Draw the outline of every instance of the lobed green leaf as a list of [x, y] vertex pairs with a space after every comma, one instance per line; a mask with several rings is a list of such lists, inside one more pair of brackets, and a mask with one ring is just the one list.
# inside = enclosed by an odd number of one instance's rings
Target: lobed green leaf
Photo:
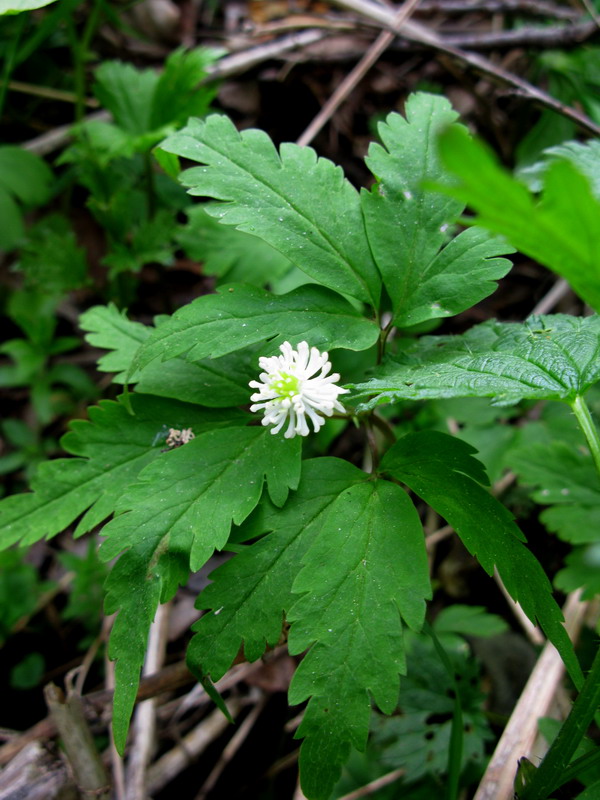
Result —
[[467, 548], [477, 559], [485, 571], [491, 575], [497, 569], [510, 595], [517, 601], [534, 624], [539, 624], [548, 638], [558, 650], [574, 683], [579, 686], [582, 681], [582, 674], [570, 640], [562, 624], [562, 614], [551, 593], [551, 586], [540, 564], [524, 544], [525, 539], [508, 510], [482, 486], [476, 477], [481, 468], [472, 456], [474, 448], [459, 439], [434, 431], [423, 431], [402, 437], [385, 455], [380, 468], [406, 484], [445, 519], [455, 530]]
[[393, 304], [395, 325], [405, 327], [436, 318], [450, 316], [470, 307], [494, 291], [497, 280], [510, 269], [510, 261], [494, 257], [514, 251], [504, 240], [493, 238], [483, 230], [466, 231], [449, 241], [450, 229], [465, 206], [461, 201], [427, 188], [427, 184], [448, 182], [448, 176], [439, 159], [437, 141], [440, 131], [453, 124], [458, 116], [444, 97], [415, 92], [406, 102], [406, 119], [393, 112], [377, 127], [384, 146], [371, 144], [366, 163], [378, 180], [370, 193], [363, 190], [361, 197], [368, 235], [373, 254]]
[[21, 539], [23, 544], [30, 544], [42, 538], [55, 536], [83, 514], [76, 527], [75, 536], [81, 535], [102, 522], [112, 513], [122, 493], [144, 467], [160, 455], [170, 428], [192, 428], [196, 433], [238, 423], [245, 415], [233, 409], [224, 412], [207, 410], [180, 402], [139, 395], [130, 395], [133, 417], [121, 403], [107, 400], [89, 409], [90, 421], [76, 420], [70, 424], [71, 431], [61, 439], [64, 449], [78, 458], [57, 459], [41, 464], [31, 483], [32, 492], [9, 496], [0, 501], [0, 546], [3, 550]]
[[364, 350], [375, 343], [379, 334], [378, 325], [366, 319], [342, 297], [320, 286], [304, 286], [283, 296], [273, 295], [264, 290], [241, 284], [220, 289], [217, 294], [200, 297], [180, 310], [156, 329], [146, 343], [141, 346], [134, 363], [134, 369], [141, 369], [158, 357], [164, 360], [184, 355], [190, 360], [199, 361], [208, 357], [215, 358], [241, 349], [249, 345], [269, 340], [268, 349], [274, 353], [279, 344], [288, 339], [293, 345], [305, 339], [313, 346], [323, 349], [345, 348], [352, 350]]
[[114, 722], [115, 743], [122, 753], [144, 658], [149, 628], [160, 600], [166, 601], [187, 578], [190, 570], [198, 571], [214, 551], [226, 545], [232, 523], [240, 524], [259, 502], [265, 481], [272, 501], [283, 506], [290, 488], [296, 488], [300, 475], [300, 441], [271, 436], [263, 427], [236, 427], [203, 433], [183, 446], [166, 453], [140, 473], [138, 481], [125, 491], [116, 510], [122, 513], [105, 526], [103, 533], [107, 538], [101, 549], [102, 559], [109, 560], [127, 549], [113, 570], [107, 584], [107, 613], [119, 612], [110, 646], [110, 657], [117, 660], [114, 706], [119, 710]]
[[294, 654], [310, 649], [295, 673], [290, 689], [290, 702], [294, 704], [310, 699], [297, 735], [305, 738], [299, 758], [303, 790], [310, 799], [328, 798], [352, 745], [364, 750], [368, 734], [370, 715], [369, 692], [383, 712], [391, 713], [398, 700], [399, 674], [406, 671], [401, 620], [416, 630], [423, 624], [426, 600], [431, 594], [422, 527], [417, 512], [404, 490], [391, 482], [370, 480], [345, 489], [331, 506], [316, 538], [303, 559], [303, 567], [293, 585], [293, 591], [302, 595], [290, 610], [289, 651]]
[[212, 114], [205, 121], [191, 120], [186, 128], [168, 138], [161, 146], [166, 151], [207, 166], [189, 169], [180, 178], [191, 194], [223, 201], [218, 208], [208, 208], [225, 224], [235, 225], [239, 230], [258, 236], [286, 256], [302, 270], [325, 285], [377, 307], [380, 293], [380, 279], [367, 241], [358, 193], [344, 177], [341, 169], [326, 159], [318, 158], [312, 148], [283, 143], [279, 153], [265, 132], [252, 129], [238, 132], [228, 118]]
[[[256, 347], [247, 349], [215, 359], [206, 359], [200, 362], [190, 362], [181, 357], [162, 363], [153, 361], [127, 378], [127, 382], [136, 383], [138, 392], [172, 398], [213, 408], [228, 408], [248, 403], [251, 391], [247, 383], [256, 378], [258, 358]], [[116, 383], [124, 384], [138, 348], [150, 338], [154, 328], [130, 320], [113, 305], [93, 307], [80, 317], [80, 326], [89, 333], [85, 338], [91, 345], [111, 351], [99, 358], [98, 367], [101, 371], [117, 373], [112, 380]], [[159, 326], [165, 321], [158, 319]]]
[[275, 646], [282, 634], [283, 615], [296, 599], [292, 593], [292, 584], [301, 567], [302, 558], [317, 535], [330, 508], [340, 494], [349, 487], [366, 479], [366, 474], [347, 462], [332, 458], [320, 458], [303, 461], [302, 477], [297, 490], [282, 509], [263, 501], [250, 526], [250, 536], [269, 533], [246, 547], [210, 575], [212, 582], [198, 597], [197, 607], [210, 610], [192, 627], [196, 633], [188, 648], [187, 659], [191, 669], [198, 674], [209, 674], [212, 680], [218, 680], [229, 668], [243, 642], [245, 659], [252, 662], [263, 654], [266, 646]]
[[453, 127], [444, 132], [440, 139], [440, 150], [443, 163], [459, 180], [455, 185], [438, 187], [443, 191], [465, 202], [476, 212], [476, 216], [465, 221], [504, 235], [514, 247], [565, 278], [579, 295], [596, 310], [600, 311], [600, 201], [595, 197], [589, 182], [568, 159], [551, 162], [544, 175], [542, 198], [537, 202], [525, 186], [502, 169], [490, 151], [480, 143], [473, 141], [461, 128]]

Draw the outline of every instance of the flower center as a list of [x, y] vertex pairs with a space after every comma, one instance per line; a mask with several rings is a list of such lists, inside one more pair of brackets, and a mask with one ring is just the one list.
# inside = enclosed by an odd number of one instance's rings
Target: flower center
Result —
[[272, 383], [272, 387], [278, 394], [280, 398], [291, 398], [300, 393], [299, 379], [295, 376], [284, 373], [280, 373], [279, 378]]

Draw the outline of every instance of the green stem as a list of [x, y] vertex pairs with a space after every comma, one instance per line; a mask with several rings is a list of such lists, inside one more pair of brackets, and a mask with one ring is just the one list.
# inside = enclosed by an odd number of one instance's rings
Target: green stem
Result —
[[600, 437], [597, 429], [592, 419], [589, 409], [582, 396], [578, 396], [570, 404], [587, 441], [597, 471], [600, 477]]
[[72, 53], [74, 72], [74, 89], [76, 97], [75, 118], [78, 123], [83, 119], [85, 110], [86, 72], [86, 65], [90, 43], [97, 26], [104, 0], [95, 0], [95, 1], [80, 38], [77, 34], [73, 14], [68, 19], [68, 32]]
[[5, 57], [1, 75], [0, 92], [0, 118], [2, 115], [10, 78], [16, 63], [16, 58], [19, 45], [29, 15], [26, 13], [21, 13], [16, 25], [16, 30], [9, 43]]
[[593, 718], [600, 702], [600, 647], [597, 652], [591, 669], [581, 691], [559, 733], [539, 767], [523, 791], [519, 793], [519, 800], [544, 800], [556, 787], [561, 785], [564, 773]]
[[156, 199], [156, 191], [154, 173], [151, 151], [146, 151], [144, 154], [144, 167], [146, 184], [148, 207], [148, 214], [149, 220], [153, 219], [156, 213], [157, 200]]

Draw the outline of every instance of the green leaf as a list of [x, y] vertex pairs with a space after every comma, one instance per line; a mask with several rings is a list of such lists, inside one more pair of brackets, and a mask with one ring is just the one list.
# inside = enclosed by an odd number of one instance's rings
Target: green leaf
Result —
[[110, 267], [109, 275], [111, 279], [120, 273], [125, 271], [138, 272], [146, 264], [157, 263], [167, 267], [173, 264], [176, 245], [174, 241], [175, 234], [178, 224], [171, 210], [161, 209], [150, 219], [141, 222], [133, 231], [127, 241], [117, 240], [113, 242], [109, 253], [102, 259], [102, 263]]
[[[251, 391], [248, 385], [249, 381], [256, 378], [258, 354], [255, 347], [218, 358], [195, 363], [178, 358], [162, 363], [154, 361], [128, 378], [128, 382], [137, 383], [137, 392], [173, 398], [214, 408], [227, 408], [248, 403]], [[80, 317], [80, 327], [89, 332], [86, 339], [91, 345], [112, 351], [99, 358], [98, 367], [101, 371], [117, 373], [113, 379], [115, 383], [124, 384], [127, 372], [140, 345], [148, 339], [153, 331], [151, 327], [130, 320], [113, 305], [93, 307]]]
[[66, 218], [56, 213], [45, 217], [28, 231], [27, 241], [21, 252], [20, 258], [16, 267], [25, 274], [27, 284], [39, 287], [42, 292], [61, 294], [73, 289], [82, 287], [87, 281], [87, 263], [85, 251], [77, 245], [76, 237]]
[[117, 125], [131, 135], [140, 135], [150, 130], [150, 118], [154, 93], [159, 79], [158, 73], [153, 70], [139, 70], [130, 64], [118, 61], [105, 61], [95, 71], [96, 82], [93, 87], [94, 93], [102, 106], [111, 113]]
[[467, 203], [477, 214], [467, 221], [505, 236], [511, 244], [523, 253], [566, 278], [577, 293], [596, 310], [600, 310], [600, 201], [594, 197], [589, 182], [570, 161], [560, 160], [551, 163], [544, 176], [544, 188], [540, 201], [536, 202], [525, 186], [500, 168], [494, 156], [480, 143], [473, 141], [461, 128], [453, 127], [444, 132], [440, 139], [440, 150], [443, 163], [459, 179], [455, 186], [438, 188]]
[[171, 53], [167, 59], [163, 70], [157, 82], [152, 100], [150, 119], [150, 128], [157, 129], [171, 124], [183, 125], [190, 116], [202, 117], [206, 114], [217, 89], [216, 83], [209, 87], [200, 85], [208, 76], [208, 67], [227, 51], [210, 48], [198, 48], [188, 51], [181, 48]]
[[508, 627], [505, 621], [499, 615], [487, 613], [482, 606], [468, 606], [456, 604], [442, 609], [435, 619], [433, 626], [435, 632], [438, 636], [449, 633], [459, 634], [465, 636], [488, 637], [497, 635], [506, 631]]
[[424, 620], [425, 600], [431, 593], [422, 527], [417, 512], [403, 489], [389, 481], [371, 481], [352, 486], [341, 493], [331, 507], [314, 542], [303, 559], [303, 568], [294, 582], [293, 591], [304, 595], [291, 607], [288, 618], [292, 623], [289, 639], [290, 653], [297, 654], [310, 647], [294, 676], [290, 689], [290, 703], [295, 704], [310, 698], [297, 736], [306, 738], [301, 750], [300, 763], [303, 791], [312, 799], [328, 798], [352, 745], [358, 749], [365, 749], [370, 717], [370, 694], [384, 713], [391, 713], [398, 701], [399, 675], [405, 671], [401, 618], [413, 629], [419, 629]]
[[389, 769], [404, 768], [408, 782], [418, 780], [427, 774], [434, 774], [439, 778], [447, 772], [448, 758], [456, 695], [460, 700], [464, 725], [462, 763], [463, 769], [470, 761], [483, 763], [485, 741], [491, 737], [483, 706], [484, 696], [480, 689], [479, 669], [477, 663], [463, 651], [453, 652], [449, 655], [457, 680], [452, 678], [430, 643], [422, 638], [412, 640], [407, 659], [408, 664], [407, 677], [403, 678], [400, 699], [400, 713], [390, 718], [374, 715], [372, 745], [377, 749], [379, 760]]
[[10, 15], [20, 13], [24, 11], [29, 11], [44, 7], [56, 1], [57, 0], [0, 0], [0, 15]]
[[590, 140], [589, 142], [583, 143], [575, 141], [570, 141], [544, 150], [544, 160], [539, 162], [532, 166], [522, 170], [520, 174], [526, 179], [529, 186], [533, 191], [540, 191], [543, 186], [543, 177], [549, 166], [554, 161], [564, 159], [572, 163], [589, 181], [593, 192], [596, 198], [600, 199], [600, 140]]
[[259, 286], [269, 283], [289, 272], [292, 266], [288, 258], [260, 239], [219, 223], [208, 214], [203, 205], [196, 205], [186, 210], [189, 223], [178, 232], [177, 241], [189, 257], [203, 263], [203, 273], [233, 282], [237, 281]]
[[101, 557], [108, 561], [127, 549], [113, 570], [107, 584], [107, 614], [119, 611], [110, 645], [110, 657], [117, 660], [115, 699], [114, 735], [118, 749], [122, 752], [145, 653], [148, 631], [159, 601], [165, 602], [188, 577], [189, 570], [198, 571], [215, 550], [226, 545], [232, 523], [240, 524], [259, 502], [265, 480], [271, 499], [278, 505], [284, 505], [289, 489], [297, 487], [300, 475], [300, 440], [274, 437], [262, 427], [235, 427], [201, 434], [180, 448], [164, 454], [139, 475], [138, 482], [127, 488], [118, 503], [117, 511], [122, 513], [105, 526], [103, 533], [107, 538], [101, 549]]
[[300, 568], [304, 554], [319, 532], [326, 515], [338, 496], [349, 487], [368, 478], [366, 474], [347, 462], [331, 458], [318, 458], [303, 462], [302, 477], [297, 490], [281, 510], [268, 502], [263, 502], [252, 522], [250, 535], [270, 534], [245, 547], [231, 559], [211, 574], [211, 583], [198, 598], [197, 607], [213, 611], [204, 615], [192, 628], [196, 633], [188, 646], [187, 659], [194, 671], [210, 675], [213, 680], [219, 680], [229, 667], [243, 642], [245, 659], [251, 662], [262, 656], [266, 646], [275, 646], [281, 637], [284, 612], [288, 610], [295, 599], [291, 591], [292, 584]]
[[582, 674], [571, 643], [562, 624], [562, 614], [551, 593], [551, 586], [540, 564], [524, 544], [525, 539], [508, 510], [481, 485], [482, 465], [472, 457], [473, 448], [460, 440], [442, 433], [431, 431], [424, 431], [406, 435], [388, 451], [382, 460], [381, 469], [407, 484], [411, 489], [433, 508], [453, 527], [467, 548], [490, 576], [497, 569], [508, 592], [521, 606], [532, 622], [539, 623], [545, 634], [558, 650], [574, 683], [580, 686]]
[[105, 527], [103, 532], [107, 539], [101, 551], [104, 558], [109, 560], [125, 549], [143, 540], [159, 541], [168, 535], [170, 548], [188, 550], [192, 571], [199, 570], [215, 549], [221, 549], [227, 541], [232, 523], [240, 524], [256, 506], [261, 496], [265, 478], [271, 498], [279, 507], [286, 501], [289, 488], [296, 488], [300, 477], [300, 441], [298, 437], [290, 440], [270, 435], [270, 431], [262, 427], [236, 427], [204, 432], [184, 446], [165, 454], [140, 474], [137, 483], [127, 489], [117, 503], [117, 511], [122, 512]]
[[10, 193], [0, 186], [0, 213], [3, 223], [0, 229], [0, 251], [4, 250], [7, 251], [12, 249], [19, 245], [24, 235], [24, 226], [23, 217], [20, 209]]
[[40, 206], [48, 201], [51, 194], [53, 179], [53, 173], [42, 158], [17, 146], [0, 146], [0, 186], [11, 194], [25, 206]]
[[358, 193], [344, 177], [341, 169], [325, 159], [317, 158], [313, 149], [289, 144], [281, 145], [279, 153], [265, 132], [251, 129], [239, 133], [225, 116], [211, 115], [203, 122], [194, 119], [180, 132], [169, 137], [161, 146], [167, 151], [206, 165], [183, 172], [181, 179], [193, 195], [212, 197], [225, 202], [213, 211], [224, 224], [235, 225], [239, 230], [257, 235], [282, 253], [307, 274], [329, 287], [357, 298], [377, 307], [380, 293], [380, 280], [367, 241]]
[[460, 336], [437, 336], [423, 337], [385, 364], [377, 377], [355, 386], [358, 398], [378, 394], [359, 408], [366, 409], [383, 402], [391, 402], [402, 398], [417, 399], [459, 397], [492, 397], [495, 405], [508, 405], [524, 399], [552, 399], [569, 401], [583, 394], [600, 376], [600, 318], [596, 316], [581, 318], [557, 314], [531, 317], [524, 323], [502, 323], [492, 320], [476, 326]]
[[249, 345], [269, 340], [269, 349], [274, 352], [279, 344], [288, 339], [293, 345], [306, 338], [311, 346], [330, 349], [343, 348], [362, 351], [374, 344], [380, 334], [376, 324], [366, 319], [339, 295], [319, 286], [304, 286], [283, 296], [276, 296], [258, 288], [242, 285], [221, 288], [217, 294], [202, 296], [178, 311], [155, 331], [148, 341], [140, 349], [135, 361], [135, 368], [142, 368], [156, 358], [167, 359], [183, 355], [194, 361], [226, 355]]
[[566, 566], [557, 573], [554, 582], [558, 590], [568, 593], [583, 588], [582, 599], [593, 599], [600, 594], [600, 542], [596, 542], [587, 546], [577, 548], [565, 558]]
[[238, 423], [243, 414], [232, 409], [227, 412], [211, 411], [183, 403], [133, 394], [130, 399], [134, 414], [130, 414], [120, 402], [104, 401], [89, 410], [90, 421], [77, 420], [70, 424], [71, 431], [62, 438], [63, 448], [78, 458], [57, 459], [41, 464], [31, 484], [32, 492], [10, 496], [0, 501], [0, 546], [3, 550], [21, 539], [25, 545], [58, 534], [86, 511], [76, 528], [75, 535], [81, 535], [99, 524], [114, 511], [116, 502], [128, 485], [135, 479], [142, 468], [160, 456], [170, 427], [181, 429], [190, 427], [198, 434], [216, 427]]
[[537, 503], [552, 506], [541, 513], [540, 519], [548, 529], [567, 541], [578, 544], [598, 541], [600, 537], [600, 487], [596, 470], [589, 452], [581, 452], [575, 444], [555, 441], [547, 443], [535, 443], [514, 449], [507, 457], [507, 462], [519, 477], [522, 484], [532, 486], [531, 496]]
[[406, 119], [393, 112], [377, 128], [385, 149], [379, 144], [371, 144], [366, 162], [378, 181], [370, 192], [363, 191], [361, 197], [371, 249], [393, 303], [395, 325], [406, 327], [431, 319], [449, 316], [469, 308], [495, 290], [496, 280], [506, 274], [511, 265], [509, 261], [493, 257], [513, 251], [504, 242], [481, 230], [466, 231], [448, 242], [448, 230], [464, 208], [464, 204], [427, 188], [425, 182], [448, 182], [448, 177], [437, 156], [437, 139], [440, 132], [459, 117], [444, 97], [415, 92], [406, 103]]

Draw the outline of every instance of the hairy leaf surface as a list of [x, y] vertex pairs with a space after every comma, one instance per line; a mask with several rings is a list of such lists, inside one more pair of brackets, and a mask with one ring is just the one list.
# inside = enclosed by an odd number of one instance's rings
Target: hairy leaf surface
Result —
[[278, 345], [287, 339], [294, 345], [305, 339], [312, 346], [324, 349], [346, 348], [352, 350], [363, 350], [374, 344], [380, 334], [376, 324], [366, 319], [340, 296], [319, 286], [304, 286], [283, 296], [273, 295], [264, 290], [244, 285], [237, 285], [230, 287], [224, 287], [216, 294], [201, 297], [181, 309], [161, 325], [141, 347], [135, 361], [135, 368], [142, 368], [156, 358], [167, 359], [184, 355], [190, 360], [199, 361], [208, 357], [215, 358], [268, 339], [270, 352], [276, 352]]
[[517, 249], [566, 278], [577, 293], [596, 310], [600, 310], [600, 202], [594, 195], [589, 182], [569, 160], [552, 161], [544, 175], [544, 186], [541, 198], [538, 203], [525, 186], [502, 169], [493, 155], [481, 144], [473, 140], [457, 126], [444, 132], [440, 140], [440, 150], [443, 163], [459, 179], [456, 185], [439, 188], [466, 203], [477, 212], [476, 216], [465, 221], [504, 235]]
[[85, 512], [74, 534], [81, 535], [100, 523], [113, 512], [117, 501], [129, 483], [135, 480], [141, 469], [158, 457], [164, 447], [169, 428], [191, 428], [197, 433], [223, 426], [238, 424], [244, 415], [232, 408], [226, 412], [212, 411], [176, 401], [168, 401], [149, 396], [131, 395], [131, 402], [134, 415], [130, 414], [121, 403], [106, 400], [89, 409], [90, 422], [78, 420], [71, 423], [71, 431], [62, 438], [62, 445], [66, 451], [78, 457], [54, 460], [41, 464], [31, 484], [32, 492], [10, 496], [0, 501], [0, 547], [5, 548], [20, 540], [25, 544], [58, 534]]
[[106, 561], [127, 550], [113, 570], [108, 583], [107, 613], [119, 612], [111, 639], [110, 656], [118, 662], [116, 677], [114, 731], [117, 747], [123, 749], [144, 657], [149, 627], [161, 597], [165, 602], [188, 577], [189, 570], [198, 571], [215, 550], [226, 545], [232, 523], [241, 523], [259, 502], [265, 480], [271, 499], [279, 506], [285, 502], [289, 489], [297, 487], [300, 475], [300, 441], [271, 436], [263, 427], [233, 428], [205, 432], [178, 449], [165, 453], [139, 475], [138, 482], [129, 487], [120, 499], [117, 510], [122, 511], [102, 531], [107, 538], [100, 550]]
[[[190, 362], [183, 358], [175, 358], [163, 363], [152, 362], [129, 377], [127, 382], [136, 383], [138, 392], [173, 398], [214, 408], [225, 408], [248, 403], [251, 391], [248, 385], [249, 381], [256, 378], [257, 366], [259, 355], [255, 348], [248, 348], [242, 352], [232, 353], [217, 359], [207, 359], [201, 362]], [[86, 340], [94, 346], [111, 351], [99, 359], [98, 368], [103, 371], [117, 373], [113, 379], [115, 383], [123, 384], [140, 345], [148, 340], [154, 329], [148, 326], [130, 320], [113, 305], [95, 307], [84, 313], [80, 319], [80, 326], [88, 333]]]
[[180, 132], [169, 137], [161, 146], [164, 150], [206, 165], [183, 172], [181, 179], [192, 194], [224, 201], [219, 209], [208, 208], [210, 214], [216, 213], [221, 221], [263, 239], [286, 256], [302, 270], [325, 285], [377, 307], [380, 290], [380, 279], [372, 258], [364, 226], [358, 193], [344, 177], [342, 169], [326, 159], [318, 158], [312, 148], [288, 144], [281, 145], [279, 154], [268, 136], [262, 131], [252, 129], [238, 132], [231, 121], [223, 116], [211, 115], [205, 121], [193, 120]]
[[302, 595], [289, 612], [288, 619], [292, 621], [289, 639], [289, 651], [294, 654], [310, 649], [298, 668], [290, 688], [290, 702], [294, 704], [310, 699], [297, 735], [306, 738], [301, 750], [300, 765], [304, 792], [311, 798], [328, 798], [351, 746], [364, 749], [368, 733], [370, 716], [370, 693], [383, 712], [391, 713], [398, 700], [399, 676], [405, 669], [401, 618], [412, 628], [419, 629], [424, 619], [425, 601], [431, 593], [422, 529], [418, 514], [404, 490], [388, 481], [371, 481], [355, 485], [342, 492], [333, 504], [314, 542], [303, 559], [303, 568], [294, 582], [293, 591]]
[[480, 484], [481, 465], [471, 456], [475, 449], [459, 439], [434, 431], [423, 431], [406, 435], [388, 451], [382, 460], [381, 468], [405, 483], [452, 525], [469, 551], [474, 555], [487, 573], [491, 575], [497, 569], [509, 593], [517, 601], [534, 624], [539, 623], [546, 635], [559, 651], [573, 681], [579, 686], [581, 671], [570, 641], [562, 624], [562, 614], [551, 593], [551, 586], [540, 564], [524, 544], [524, 537], [509, 511]]
[[439, 132], [456, 121], [458, 116], [444, 97], [416, 92], [406, 102], [406, 119], [393, 112], [377, 128], [384, 146], [371, 144], [366, 162], [378, 180], [371, 192], [363, 191], [361, 197], [369, 239], [375, 259], [393, 303], [395, 324], [405, 327], [431, 319], [449, 316], [468, 308], [494, 291], [498, 280], [512, 266], [508, 260], [494, 257], [514, 251], [504, 240], [493, 238], [482, 229], [466, 231], [449, 241], [449, 230], [464, 208], [464, 203], [425, 187], [425, 181], [443, 182], [449, 180], [436, 151]]
[[301, 566], [302, 557], [319, 532], [328, 511], [339, 495], [350, 486], [368, 480], [366, 474], [347, 462], [332, 458], [318, 458], [303, 462], [302, 477], [297, 490], [281, 510], [265, 500], [251, 527], [253, 536], [269, 532], [253, 544], [246, 546], [230, 560], [210, 575], [212, 582], [202, 593], [197, 602], [198, 608], [211, 609], [192, 628], [197, 632], [189, 645], [187, 659], [194, 672], [209, 674], [212, 680], [218, 680], [229, 668], [243, 642], [245, 658], [251, 662], [262, 656], [266, 645], [274, 646], [281, 637], [283, 616], [296, 598], [291, 593], [292, 584]]
[[492, 320], [476, 326], [461, 336], [435, 336], [423, 337], [405, 351], [389, 361], [381, 370], [383, 374], [355, 387], [359, 397], [378, 394], [366, 403], [360, 408], [371, 408], [378, 404], [402, 398], [419, 399], [446, 397], [492, 397], [495, 405], [507, 405], [525, 399], [552, 399], [569, 401], [584, 393], [600, 376], [600, 318], [596, 316], [581, 318], [558, 314], [547, 316], [533, 316], [524, 323], [501, 323]]

